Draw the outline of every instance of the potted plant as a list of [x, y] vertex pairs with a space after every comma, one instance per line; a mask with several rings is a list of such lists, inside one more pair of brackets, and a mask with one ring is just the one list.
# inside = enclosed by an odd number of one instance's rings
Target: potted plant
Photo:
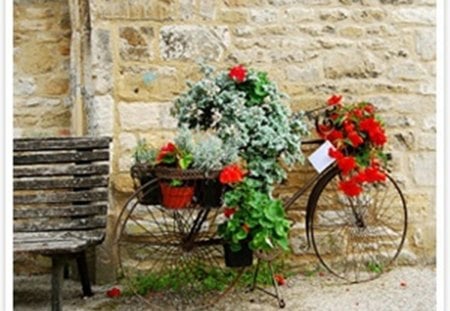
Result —
[[288, 236], [290, 225], [290, 221], [286, 217], [281, 201], [270, 197], [267, 193], [261, 191], [261, 182], [250, 178], [246, 178], [225, 194], [225, 204], [230, 207], [225, 209], [224, 213], [227, 220], [219, 226], [219, 234], [224, 240], [225, 259], [226, 265], [231, 267], [251, 265], [252, 261], [252, 257], [248, 251], [255, 251], [268, 252], [276, 250], [282, 250], [286, 251], [289, 249]]
[[371, 104], [367, 102], [363, 102], [345, 105], [341, 104], [342, 96], [334, 95], [327, 100], [329, 107], [326, 113], [326, 121], [322, 124], [316, 123], [317, 133], [323, 138], [328, 140], [333, 144], [335, 148], [330, 148], [329, 155], [336, 160], [337, 165], [341, 173], [341, 180], [338, 185], [339, 190], [352, 197], [360, 195], [363, 191], [365, 185], [371, 183], [384, 182], [387, 176], [383, 172], [386, 168], [388, 159], [388, 155], [384, 150], [387, 139], [381, 118], [376, 113], [375, 107]]
[[200, 138], [193, 151], [193, 155], [194, 159], [192, 167], [202, 171], [205, 173], [205, 178], [198, 180], [195, 194], [198, 204], [204, 207], [220, 207], [222, 204], [222, 195], [224, 191], [224, 184], [220, 182], [217, 173], [224, 169], [228, 165], [238, 162], [238, 149], [236, 145], [230, 143], [226, 144], [218, 137], [207, 132], [206, 135], [201, 135]]
[[[133, 164], [131, 170], [131, 176], [132, 174], [135, 189], [140, 187], [155, 179], [156, 177], [152, 172], [152, 168], [156, 165], [157, 150], [150, 147], [147, 143], [145, 139], [140, 139], [137, 144], [133, 150], [132, 159], [133, 157]], [[146, 188], [138, 198], [139, 202], [143, 204], [159, 204], [161, 201], [161, 195], [160, 191], [159, 186], [156, 185]]]
[[246, 163], [251, 178], [260, 180], [263, 191], [270, 193], [273, 186], [286, 178], [287, 169], [303, 158], [300, 148], [302, 137], [308, 133], [306, 123], [301, 120], [302, 114], [294, 115], [286, 104], [287, 96], [280, 92], [275, 83], [270, 80], [267, 73], [247, 68], [240, 64], [229, 69], [215, 73], [212, 67], [202, 65], [203, 78], [195, 83], [188, 82], [189, 89], [175, 100], [174, 106], [171, 112], [178, 120], [178, 124], [193, 129], [214, 132], [225, 144], [232, 140], [239, 149], [239, 155]]

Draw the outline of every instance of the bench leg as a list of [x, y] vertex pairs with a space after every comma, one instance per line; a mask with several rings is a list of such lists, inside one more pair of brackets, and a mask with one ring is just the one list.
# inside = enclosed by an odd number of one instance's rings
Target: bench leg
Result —
[[64, 258], [59, 256], [53, 256], [52, 259], [52, 278], [51, 282], [52, 286], [51, 299], [52, 307], [52, 311], [62, 311], [62, 292], [63, 278], [64, 262]]
[[90, 282], [87, 265], [86, 254], [84, 251], [79, 254], [76, 256], [78, 270], [82, 286], [83, 294], [86, 298], [87, 295], [89, 297], [93, 295], [91, 288]]

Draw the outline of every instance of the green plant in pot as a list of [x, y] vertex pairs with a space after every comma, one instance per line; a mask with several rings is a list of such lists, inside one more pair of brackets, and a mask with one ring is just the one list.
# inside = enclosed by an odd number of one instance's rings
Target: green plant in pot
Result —
[[190, 180], [184, 180], [181, 172], [186, 170], [191, 166], [193, 159], [192, 153], [189, 151], [173, 143], [169, 142], [161, 148], [157, 156], [155, 170], [158, 175], [158, 169], [162, 168], [163, 173], [165, 168], [166, 170], [167, 178], [160, 178], [160, 184], [162, 196], [162, 205], [169, 208], [176, 209], [184, 208], [188, 206], [192, 200], [194, 194], [195, 184]]
[[[269, 252], [274, 251], [281, 250], [285, 251], [289, 250], [288, 234], [291, 222], [286, 217], [281, 201], [270, 197], [267, 193], [261, 191], [261, 182], [257, 180], [247, 177], [242, 183], [236, 184], [232, 190], [226, 192], [224, 199], [225, 203], [229, 207], [225, 209], [224, 213], [227, 220], [219, 226], [219, 234], [224, 240], [226, 264], [230, 266], [238, 266], [251, 264], [251, 259], [243, 263], [226, 262], [234, 257], [241, 258], [248, 253], [247, 247], [253, 251]], [[242, 254], [238, 252], [245, 252]]]
[[193, 152], [194, 161], [192, 167], [202, 171], [205, 173], [205, 178], [198, 180], [195, 196], [199, 204], [204, 207], [220, 207], [222, 204], [222, 195], [225, 189], [224, 184], [219, 181], [217, 174], [228, 165], [238, 162], [238, 149], [236, 145], [231, 143], [226, 144], [218, 137], [209, 133], [200, 136]]
[[145, 185], [145, 187], [138, 199], [142, 204], [159, 204], [161, 201], [161, 195], [159, 186], [155, 181], [152, 185], [147, 183], [155, 180], [155, 176], [152, 171], [152, 170], [156, 164], [157, 150], [149, 146], [145, 139], [140, 139], [134, 149], [132, 154], [133, 162], [131, 169], [131, 176], [132, 174], [135, 189]]

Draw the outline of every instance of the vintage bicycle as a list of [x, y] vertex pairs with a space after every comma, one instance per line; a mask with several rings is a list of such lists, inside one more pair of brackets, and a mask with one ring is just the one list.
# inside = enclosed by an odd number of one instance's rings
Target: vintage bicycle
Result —
[[[188, 208], [172, 210], [146, 200], [146, 194], [158, 188], [160, 177], [154, 176], [137, 186], [136, 191], [128, 198], [120, 214], [116, 229], [116, 239], [120, 264], [120, 271], [131, 289], [154, 308], [195, 310], [210, 306], [224, 296], [236, 285], [250, 280], [244, 268], [226, 268], [223, 263], [223, 242], [217, 235], [217, 226], [223, 220], [223, 207], [218, 206], [207, 208], [201, 207], [194, 201]], [[372, 280], [388, 269], [400, 253], [405, 240], [407, 229], [407, 208], [404, 195], [394, 178], [386, 171], [386, 182], [370, 184], [360, 196], [350, 197], [337, 190], [337, 184], [342, 178], [340, 170], [333, 164], [300, 185], [292, 196], [284, 200], [285, 211], [295, 219], [294, 214], [305, 213], [304, 225], [308, 249], [312, 246], [319, 261], [329, 272], [348, 283], [356, 283]], [[305, 113], [317, 126], [328, 123], [329, 107], [316, 109]], [[323, 144], [324, 139], [310, 139], [302, 142], [302, 150]], [[135, 180], [144, 174], [145, 168], [134, 166], [131, 174]], [[299, 210], [297, 202], [307, 194], [307, 200], [303, 210]], [[286, 305], [276, 292], [280, 308]], [[200, 178], [193, 176], [177, 176], [177, 178]]]

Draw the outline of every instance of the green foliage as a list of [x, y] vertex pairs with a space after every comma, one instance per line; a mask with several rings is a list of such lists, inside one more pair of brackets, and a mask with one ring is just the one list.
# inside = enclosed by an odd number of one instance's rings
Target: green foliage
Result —
[[219, 233], [225, 240], [229, 242], [232, 250], [237, 251], [241, 248], [240, 242], [250, 239], [250, 248], [256, 250], [269, 251], [276, 248], [279, 248], [286, 251], [289, 250], [288, 235], [291, 222], [286, 219], [284, 210], [281, 201], [273, 199], [266, 193], [260, 191], [261, 182], [247, 177], [244, 181], [235, 188], [225, 194], [224, 201], [227, 206], [237, 206], [237, 209], [230, 219], [219, 226]]
[[133, 161], [136, 164], [146, 164], [151, 166], [155, 165], [156, 162], [157, 150], [153, 148], [150, 148], [145, 139], [140, 139], [137, 144], [133, 150], [133, 155], [132, 153]]
[[198, 142], [193, 152], [194, 162], [192, 167], [208, 172], [214, 170], [220, 170], [225, 166], [232, 163], [236, 162], [238, 159], [238, 150], [237, 146], [230, 143], [225, 145], [222, 140], [216, 136], [209, 134], [205, 134]]
[[270, 80], [265, 72], [259, 72], [249, 69], [245, 82], [237, 83], [229, 78], [227, 70], [214, 75], [213, 67], [203, 66], [204, 78], [195, 83], [188, 83], [189, 90], [176, 99], [172, 114], [178, 118], [179, 125], [185, 125], [192, 129], [215, 131], [218, 137], [226, 143], [233, 141], [239, 149], [239, 155], [247, 162], [251, 177], [261, 180], [262, 191], [270, 192], [272, 185], [280, 182], [286, 178], [286, 167], [304, 159], [300, 149], [301, 138], [308, 133], [306, 125], [301, 119], [292, 117], [292, 113], [284, 101], [287, 97], [279, 91], [276, 85]]

